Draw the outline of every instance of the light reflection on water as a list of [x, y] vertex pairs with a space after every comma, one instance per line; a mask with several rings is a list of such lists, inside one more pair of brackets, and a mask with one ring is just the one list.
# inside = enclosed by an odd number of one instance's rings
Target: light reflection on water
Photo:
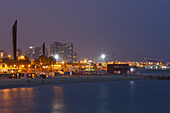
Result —
[[130, 100], [130, 104], [129, 102], [130, 108], [129, 106], [129, 111], [133, 112], [137, 111], [135, 109], [136, 105], [135, 107], [135, 97], [134, 99], [135, 93], [135, 81], [129, 81], [130, 83], [130, 92], [129, 90], [130, 94], [130, 98], [129, 96]]
[[65, 104], [64, 106], [63, 92], [63, 87], [59, 86], [52, 87], [55, 89], [53, 89], [54, 91], [54, 97], [52, 98], [54, 98], [53, 102], [52, 113], [64, 113], [65, 110], [66, 112]]
[[32, 104], [34, 96], [33, 93], [33, 88], [13, 88], [11, 89], [4, 89], [0, 90], [0, 96], [1, 94], [0, 98], [1, 102], [0, 100], [0, 112], [3, 113], [12, 113], [23, 112], [19, 109], [16, 109], [16, 107], [21, 106], [19, 107], [24, 107], [25, 110], [29, 111], [29, 108], [31, 108], [35, 105], [34, 104], [33, 102]]
[[[44, 92], [43, 89], [46, 87], [33, 87], [19, 88], [5, 89], [1, 89], [0, 92], [0, 113], [35, 113], [39, 112], [44, 113], [49, 112], [51, 109], [51, 113], [64, 113], [64, 107], [63, 92], [63, 88], [60, 86], [54, 86], [52, 90], [48, 92]], [[47, 97], [49, 96], [50, 98]], [[41, 109], [43, 110], [38, 110]]]
[[170, 84], [170, 81], [166, 80], [165, 81], [157, 80], [140, 80], [138, 81], [121, 81], [109, 82], [87, 83], [80, 83], [68, 84], [39, 86], [35, 87], [18, 88], [4, 89], [0, 89], [0, 113], [161, 113], [170, 113], [169, 103], [170, 105], [170, 92], [169, 88]]

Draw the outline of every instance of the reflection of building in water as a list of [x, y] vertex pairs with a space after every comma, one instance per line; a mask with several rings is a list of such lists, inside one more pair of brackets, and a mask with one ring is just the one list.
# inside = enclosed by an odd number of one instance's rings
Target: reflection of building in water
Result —
[[63, 97], [63, 87], [59, 86], [54, 86], [54, 99], [53, 104], [52, 113], [62, 113], [66, 111], [65, 106], [64, 100]]

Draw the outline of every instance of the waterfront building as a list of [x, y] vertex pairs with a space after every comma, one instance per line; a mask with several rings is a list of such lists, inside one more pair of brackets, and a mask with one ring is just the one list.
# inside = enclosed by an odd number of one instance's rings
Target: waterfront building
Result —
[[67, 63], [72, 63], [73, 61], [73, 44], [71, 43], [65, 43], [61, 44], [61, 50], [59, 55], [61, 56], [62, 61], [65, 61]]
[[50, 44], [50, 56], [53, 56], [60, 53], [61, 47], [61, 43], [59, 42], [54, 42]]
[[77, 61], [77, 53], [75, 52], [74, 54], [73, 48], [73, 44], [71, 43], [67, 43], [53, 42], [54, 43], [50, 44], [50, 56], [60, 55], [59, 56], [59, 60], [57, 61], [63, 61], [67, 63], [73, 63]]
[[167, 63], [163, 60], [150, 58], [144, 58], [149, 64], [150, 65], [165, 65]]
[[107, 73], [112, 74], [124, 74], [130, 72], [130, 68], [129, 64], [107, 64]]

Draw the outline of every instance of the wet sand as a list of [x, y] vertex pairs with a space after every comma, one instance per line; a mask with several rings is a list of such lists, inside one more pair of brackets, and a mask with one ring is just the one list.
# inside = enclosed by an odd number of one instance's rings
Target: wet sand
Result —
[[25, 78], [15, 79], [0, 79], [0, 89], [10, 88], [19, 87], [25, 87], [41, 85], [56, 84], [74, 83], [89, 82], [96, 82], [113, 81], [130, 80], [137, 80], [150, 79], [146, 77], [133, 76], [129, 76], [117, 75], [119, 76], [113, 75], [115, 76], [111, 75], [89, 75], [91, 76], [87, 75], [86, 76], [82, 75], [84, 76], [59, 76], [55, 78], [39, 79], [29, 79]]

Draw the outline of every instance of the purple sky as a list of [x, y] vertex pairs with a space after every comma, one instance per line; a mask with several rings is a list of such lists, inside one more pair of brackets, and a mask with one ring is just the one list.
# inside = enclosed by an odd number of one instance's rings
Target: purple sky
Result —
[[107, 60], [111, 60], [113, 52], [115, 54], [114, 59], [124, 61], [128, 60], [133, 61], [141, 61], [144, 57], [148, 57], [162, 59], [166, 61], [170, 61], [170, 56], [169, 52], [170, 46], [170, 13], [169, 15], [170, 7], [170, 0], [1, 0], [0, 3], [0, 49], [5, 50], [9, 52], [11, 47], [11, 28], [15, 20], [18, 19], [18, 48], [22, 49], [24, 53], [27, 49], [29, 45], [33, 45], [41, 46], [45, 41], [48, 46], [52, 41], [65, 42], [70, 42], [74, 44], [74, 50], [77, 52], [79, 60], [86, 57], [92, 58], [96, 60], [101, 53], [107, 53]]

